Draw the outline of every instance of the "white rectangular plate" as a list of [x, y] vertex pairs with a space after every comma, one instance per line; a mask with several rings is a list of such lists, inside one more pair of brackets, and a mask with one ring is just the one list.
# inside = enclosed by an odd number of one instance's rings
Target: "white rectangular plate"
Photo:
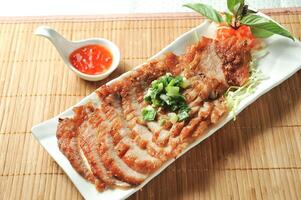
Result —
[[[175, 160], [172, 159], [166, 163], [152, 175], [140, 185], [134, 188], [126, 190], [116, 189], [112, 189], [102, 192], [98, 192], [93, 185], [82, 178], [73, 168], [65, 156], [60, 151], [57, 144], [56, 131], [59, 116], [60, 117], [72, 116], [72, 108], [71, 107], [57, 116], [49, 120], [37, 125], [32, 128], [32, 133], [39, 142], [53, 158], [63, 169], [85, 199], [108, 199], [112, 200], [119, 199], [125, 199], [140, 189], [152, 179], [165, 169], [169, 165]], [[237, 113], [240, 112], [262, 95], [288, 78], [300, 69], [301, 65], [301, 46], [300, 42], [293, 42], [292, 40], [278, 36], [274, 36], [266, 40], [269, 53], [268, 55], [259, 61], [259, 67], [261, 70], [269, 79], [262, 81], [253, 94], [243, 100], [238, 107]], [[180, 54], [184, 53], [186, 47], [191, 44], [196, 42], [196, 35], [208, 35], [212, 29], [210, 22], [204, 22], [204, 23], [182, 35], [151, 58], [154, 59], [167, 52], [173, 52], [176, 54]], [[214, 133], [232, 119], [232, 116], [229, 114], [199, 139], [193, 143], [178, 156], [179, 157], [199, 143]], [[83, 99], [77, 104], [75, 106], [83, 104], [91, 100], [97, 100], [96, 94], [93, 93]], [[126, 74], [108, 83], [109, 84], [119, 79]]]

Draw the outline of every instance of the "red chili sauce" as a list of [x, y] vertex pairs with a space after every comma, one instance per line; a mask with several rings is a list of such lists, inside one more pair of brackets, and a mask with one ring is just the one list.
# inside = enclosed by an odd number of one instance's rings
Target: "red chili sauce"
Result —
[[78, 70], [83, 73], [91, 75], [95, 75], [100, 74], [104, 72], [111, 66], [113, 58], [111, 52], [106, 48], [102, 46], [98, 45], [88, 45], [77, 49], [70, 54], [69, 59], [72, 65]]

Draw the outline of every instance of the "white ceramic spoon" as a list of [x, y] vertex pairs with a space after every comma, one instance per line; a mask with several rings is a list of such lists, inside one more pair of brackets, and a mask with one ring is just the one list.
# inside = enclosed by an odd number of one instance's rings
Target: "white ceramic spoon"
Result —
[[[51, 41], [61, 56], [66, 65], [81, 78], [86, 80], [93, 81], [98, 81], [103, 79], [107, 77], [118, 67], [120, 60], [120, 52], [118, 47], [112, 42], [106, 39], [102, 38], [91, 38], [83, 40], [77, 41], [70, 41], [66, 39], [56, 31], [48, 27], [44, 26], [39, 26], [34, 32], [35, 35], [43, 36]], [[112, 54], [113, 58], [113, 62], [108, 70], [100, 74], [95, 75], [91, 75], [83, 73], [78, 70], [70, 63], [69, 58], [70, 54], [75, 50], [84, 46], [91, 45], [93, 44], [98, 44], [107, 48]]]

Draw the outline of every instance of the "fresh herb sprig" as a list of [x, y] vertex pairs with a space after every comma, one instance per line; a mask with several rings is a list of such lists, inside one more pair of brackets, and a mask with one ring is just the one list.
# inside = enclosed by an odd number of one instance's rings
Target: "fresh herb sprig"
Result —
[[[189, 116], [189, 112], [190, 110], [185, 100], [184, 96], [180, 93], [182, 89], [189, 87], [189, 83], [184, 77], [180, 76], [173, 77], [171, 74], [167, 73], [167, 74], [161, 77], [157, 80], [154, 80], [151, 84], [151, 86], [144, 97], [145, 102], [151, 104], [142, 109], [142, 116], [145, 121], [150, 121], [154, 120], [156, 116], [157, 110], [160, 107], [169, 111], [173, 112], [172, 119], [172, 121], [181, 121], [186, 120]], [[176, 117], [175, 112], [177, 112]]]
[[245, 0], [227, 0], [227, 6], [229, 11], [224, 13], [224, 15], [222, 15], [216, 10], [210, 6], [205, 4], [199, 3], [190, 3], [183, 5], [197, 12], [211, 20], [218, 23], [225, 22], [234, 29], [238, 29], [242, 25], [246, 25], [250, 27], [253, 35], [259, 38], [266, 38], [271, 36], [274, 34], [283, 35], [281, 36], [287, 37], [293, 40], [295, 40], [291, 33], [277, 23], [261, 15], [256, 15], [257, 11], [252, 10], [245, 4]]

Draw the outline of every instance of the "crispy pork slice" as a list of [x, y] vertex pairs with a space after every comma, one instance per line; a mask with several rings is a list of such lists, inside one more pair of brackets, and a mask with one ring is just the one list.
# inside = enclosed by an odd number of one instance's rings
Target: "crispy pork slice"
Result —
[[221, 58], [223, 65], [223, 71], [227, 80], [227, 82], [231, 85], [241, 86], [242, 85], [248, 80], [249, 76], [249, 66], [251, 59], [251, 50], [249, 46], [248, 45], [247, 41], [243, 40], [237, 40], [237, 38], [233, 37], [229, 38], [229, 39], [221, 41], [215, 41], [216, 51], [220, 58]]
[[[141, 149], [145, 149], [148, 154], [153, 157], [160, 159], [160, 164], [167, 159], [163, 152], [166, 150], [155, 144], [152, 140], [152, 136], [153, 136], [152, 132], [148, 129], [147, 124], [142, 120], [141, 115], [140, 116], [142, 107], [138, 101], [139, 97], [137, 97], [136, 88], [140, 83], [135, 85], [130, 85], [121, 92], [122, 106], [124, 118], [131, 132], [130, 136], [133, 140]], [[146, 83], [141, 83], [142, 85]], [[142, 96], [143, 99], [143, 93]]]
[[[192, 136], [194, 131], [198, 130], [198, 134], [194, 134], [194, 139], [196, 135], [202, 134], [199, 132], [204, 132], [208, 126], [212, 123], [216, 123], [216, 122], [226, 111], [226, 106], [220, 106], [216, 103], [210, 102], [210, 97], [211, 91], [215, 90], [216, 87], [219, 87], [219, 82], [214, 79], [209, 79], [203, 78], [201, 82], [197, 82], [203, 87], [198, 87], [191, 89], [189, 93], [196, 93], [197, 97], [193, 100], [193, 98], [189, 98], [191, 102], [188, 101], [189, 107], [191, 108], [190, 115], [190, 119], [185, 122], [178, 122], [173, 125], [170, 130], [168, 135], [163, 137], [163, 139], [168, 141], [168, 143], [165, 142], [165, 144], [172, 147], [171, 149], [175, 149], [176, 146], [181, 143], [181, 144]], [[183, 149], [177, 148], [177, 151], [173, 150], [169, 156], [174, 157]], [[212, 112], [217, 113], [212, 115], [213, 120], [206, 119], [211, 115]], [[161, 139], [160, 136], [157, 141]], [[186, 144], [183, 145], [186, 146]]]
[[[84, 153], [87, 155], [87, 159], [93, 170], [93, 172], [108, 184], [113, 184], [107, 186], [129, 186], [129, 184], [136, 184], [140, 183], [145, 179], [146, 175], [138, 173], [127, 166], [118, 156], [118, 154], [114, 147], [113, 140], [110, 133], [113, 129], [111, 123], [107, 118], [103, 119], [101, 112], [98, 108], [84, 125], [81, 128], [83, 129], [81, 133], [85, 136], [81, 138], [83, 140], [82, 144]], [[119, 181], [112, 177], [115, 177], [122, 179]], [[105, 165], [105, 171], [102, 167], [102, 163]], [[99, 145], [97, 148], [97, 141], [99, 141]], [[96, 111], [98, 114], [96, 115]]]
[[124, 111], [122, 107], [121, 101], [121, 97], [118, 95], [111, 95], [103, 99], [102, 108], [107, 114], [108, 119], [112, 122], [113, 128], [110, 133], [113, 139], [115, 145], [115, 149], [118, 149], [119, 155], [126, 164], [133, 169], [141, 173], [150, 173], [159, 167], [162, 163], [160, 160], [152, 156], [144, 149], [139, 146], [135, 141], [133, 136], [133, 132], [129, 126], [130, 126], [125, 118]]
[[213, 106], [211, 102], [204, 102], [204, 103], [201, 107], [200, 105], [196, 116], [191, 119], [185, 126], [181, 131], [179, 134], [180, 140], [181, 141], [182, 141], [192, 135], [192, 132], [194, 132], [202, 121], [206, 121], [207, 118], [210, 114], [212, 112]]
[[[219, 85], [218, 82], [213, 79], [206, 79], [206, 81], [209, 81], [203, 89], [198, 91], [202, 94], [198, 94], [202, 100], [197, 99], [194, 101], [199, 101], [199, 104], [195, 103], [195, 107], [198, 114], [197, 117], [193, 118], [185, 122], [179, 122], [172, 126], [170, 130], [160, 129], [160, 125], [156, 121], [152, 122], [146, 122], [145, 125], [146, 128], [153, 134], [152, 141], [156, 141], [156, 145], [159, 142], [167, 144], [165, 146], [161, 146], [161, 150], [160, 152], [168, 158], [176, 157], [180, 153], [183, 148], [178, 148], [179, 144], [183, 144], [183, 146], [187, 146], [187, 143], [184, 143], [185, 139], [191, 136], [194, 130], [198, 129], [200, 132], [199, 124], [201, 124], [203, 128], [203, 133], [208, 126], [210, 122], [207, 118], [213, 109], [212, 110], [213, 104], [208, 102], [203, 105], [201, 105], [203, 101], [209, 97], [211, 91], [215, 89]], [[141, 84], [136, 87], [137, 100], [139, 104], [135, 105], [139, 107], [136, 111], [141, 113], [141, 107], [146, 106], [145, 102], [141, 98]], [[191, 113], [192, 117], [194, 116], [194, 113]]]
[[[111, 135], [112, 134], [106, 133], [104, 134], [99, 134], [99, 140], [101, 144], [99, 153], [101, 154], [103, 162], [104, 162], [107, 169], [110, 170], [113, 175], [117, 177], [121, 180], [131, 184], [136, 185], [141, 183], [146, 179], [148, 175], [147, 174], [143, 174], [136, 171], [131, 168], [119, 157], [118, 153], [119, 152], [115, 150], [113, 139]], [[103, 130], [98, 130], [101, 131]]]
[[169, 145], [173, 146], [174, 151], [172, 152], [172, 156], [175, 157], [181, 153], [183, 149], [184, 149], [192, 142], [197, 138], [204, 134], [207, 129], [212, 125], [218, 122], [218, 121], [223, 115], [223, 114], [227, 112], [227, 108], [224, 101], [223, 97], [220, 97], [220, 98], [213, 101], [206, 101], [199, 109], [196, 116], [194, 116], [191, 120], [187, 122], [181, 130], [178, 136], [170, 138], [169, 143]]
[[[191, 110], [190, 114], [193, 115], [197, 112], [202, 102], [208, 98], [214, 99], [223, 94], [227, 88], [228, 84], [225, 76], [223, 72], [223, 63], [221, 59], [218, 55], [216, 51], [216, 46], [213, 40], [207, 38], [203, 38], [197, 45], [191, 47], [185, 55], [181, 60], [179, 64], [183, 70], [181, 74], [187, 78], [191, 84], [191, 86], [185, 90], [183, 94]], [[184, 122], [179, 122], [172, 126], [170, 133], [173, 137], [177, 136], [185, 126]], [[166, 144], [170, 134], [156, 134], [156, 141], [160, 144]]]
[[[126, 164], [121, 157], [124, 152], [119, 151], [118, 146], [117, 148], [118, 143], [114, 143], [114, 139], [118, 125], [117, 122], [119, 121], [115, 110], [108, 110], [108, 108], [112, 102], [108, 103], [107, 99], [113, 98], [115, 102], [116, 99], [114, 98], [115, 94], [110, 94], [109, 96], [102, 100], [101, 108], [105, 110], [108, 124], [112, 124], [112, 128], [109, 131], [105, 128], [106, 124], [102, 123], [98, 126], [99, 136], [98, 141], [99, 139], [100, 145], [99, 152], [107, 170], [111, 172], [114, 176], [121, 180], [131, 184], [135, 185], [139, 184], [145, 180], [148, 175], [139, 172], [133, 169]], [[126, 152], [129, 149], [125, 149]]]
[[[205, 100], [209, 99], [212, 95], [212, 91], [217, 91], [216, 87], [217, 88], [220, 87], [220, 83], [217, 79], [209, 78], [204, 75], [196, 75], [187, 79], [192, 82], [191, 86], [184, 91], [184, 95], [189, 106], [191, 110], [190, 113], [191, 118], [197, 113]], [[158, 134], [159, 130], [154, 136], [154, 140], [159, 144], [163, 144], [168, 145], [168, 142], [169, 138], [177, 137], [181, 132], [183, 128], [185, 127], [185, 131], [190, 130], [190, 132], [193, 130], [191, 125], [187, 126], [186, 128], [187, 123], [183, 122], [178, 122], [174, 124], [173, 124], [169, 131], [165, 130], [165, 131]], [[200, 120], [195, 120], [195, 119], [189, 123], [194, 123], [193, 127], [196, 127]], [[171, 145], [174, 146], [175, 144]], [[219, 95], [221, 94], [216, 94]], [[162, 130], [164, 129], [159, 129]]]
[[[128, 187], [131, 186], [127, 183], [120, 181], [113, 177], [111, 173], [107, 171], [103, 163], [99, 154], [99, 148], [98, 135], [99, 133], [98, 128], [101, 123], [104, 123], [106, 116], [100, 109], [96, 109], [92, 115], [80, 126], [79, 131], [79, 139], [80, 145], [84, 153], [84, 154], [88, 161], [91, 169], [94, 175], [101, 180], [108, 186], [113, 187]], [[110, 123], [105, 126], [104, 125], [102, 127], [108, 129], [105, 131], [109, 131], [110, 127]]]
[[105, 183], [100, 179], [94, 176], [91, 169], [81, 151], [80, 146], [78, 142], [78, 128], [83, 122], [89, 113], [94, 112], [89, 105], [87, 106], [82, 106], [74, 108], [74, 112], [75, 114], [73, 118], [60, 119], [57, 131], [57, 136], [59, 149], [61, 150], [68, 159], [70, 163], [79, 174], [86, 179], [92, 183], [96, 184], [97, 189], [101, 190], [105, 188]]
[[[145, 92], [145, 88], [141, 86], [145, 84], [132, 84], [130, 93], [132, 93], [132, 98], [130, 99], [130, 103], [133, 111], [129, 112], [132, 119], [136, 119], [136, 123], [133, 124], [133, 129], [138, 133], [138, 137], [144, 136], [144, 140], [146, 148], [150, 148], [154, 156], [159, 155], [163, 161], [178, 154], [173, 151], [175, 147], [187, 137], [191, 135], [192, 131], [196, 129], [198, 124], [203, 119], [200, 115], [199, 118], [193, 119], [190, 123], [180, 122], [176, 123], [170, 130], [163, 129], [160, 124], [156, 121], [150, 122], [139, 122], [139, 120], [142, 116], [141, 115], [141, 110], [146, 104], [143, 100], [143, 96]], [[202, 78], [198, 80], [202, 80], [202, 87], [195, 87], [190, 91], [196, 93], [196, 99], [191, 98], [191, 107], [195, 108], [195, 113], [199, 110], [203, 101], [208, 98], [211, 92], [212, 91], [219, 86], [219, 81], [211, 78]], [[170, 137], [174, 137], [171, 142], [168, 141]], [[132, 110], [128, 109], [128, 105], [125, 110]], [[164, 146], [159, 144], [168, 144]], [[192, 116], [195, 114], [191, 112]], [[189, 125], [186, 128], [185, 125]], [[185, 128], [182, 132], [182, 130], [185, 126]], [[176, 136], [180, 135], [180, 137]]]
[[197, 65], [191, 65], [191, 70], [196, 72], [201, 72], [207, 76], [207, 77], [215, 79], [224, 84], [227, 85], [227, 83], [222, 67], [222, 62], [219, 56], [217, 55], [215, 47], [214, 42], [212, 42], [200, 53], [196, 54], [196, 55], [195, 59], [200, 61], [195, 64]]
[[[171, 123], [170, 125], [166, 125], [164, 126], [160, 125], [159, 120], [155, 121], [145, 122], [145, 126], [151, 131], [152, 135], [152, 142], [153, 142], [160, 147], [164, 147], [167, 141], [167, 139], [169, 135], [169, 130], [171, 126]], [[146, 106], [147, 106], [147, 104], [144, 100], [144, 96], [147, 91], [147, 88], [142, 86], [144, 84], [140, 85], [136, 85], [134, 88], [134, 93], [137, 94], [133, 97], [137, 99], [136, 101], [135, 108], [136, 117], [137, 116], [142, 119], [141, 112], [142, 108]], [[158, 118], [164, 119], [168, 118], [167, 114], [162, 112], [157, 112]], [[169, 151], [170, 149], [168, 148], [164, 151]]]
[[[160, 154], [161, 159], [171, 158], [176, 156], [181, 151], [174, 151], [179, 143], [183, 143], [184, 139], [185, 139], [191, 135], [193, 131], [197, 129], [199, 123], [206, 119], [209, 114], [205, 117], [205, 112], [210, 113], [212, 109], [212, 106], [207, 106], [203, 109], [202, 105], [197, 105], [195, 102], [195, 107], [199, 114], [198, 118], [194, 118], [190, 121], [176, 123], [170, 130], [162, 129], [160, 124], [156, 121], [152, 122], [144, 122], [143, 126], [139, 122], [139, 128], [133, 129], [138, 131], [138, 135], [147, 135], [148, 132], [148, 136], [145, 136], [146, 142], [146, 148], [155, 146], [157, 148], [151, 148], [153, 152], [151, 153]], [[143, 100], [143, 88], [140, 86], [144, 84], [139, 84], [131, 87], [136, 94], [136, 98], [131, 99], [135, 114], [132, 116], [137, 116], [137, 118], [141, 118], [141, 110], [143, 106], [147, 106]], [[199, 95], [205, 99], [209, 96], [211, 90], [218, 86], [214, 80], [210, 79], [210, 85], [208, 82], [205, 87], [210, 87], [206, 90], [201, 90], [198, 92], [205, 92], [206, 94]], [[161, 146], [157, 143], [163, 143], [168, 145]], [[172, 138], [170, 142], [168, 142], [170, 138]], [[202, 100], [198, 103], [201, 104]], [[196, 101], [200, 101], [197, 98]], [[204, 127], [203, 131], [206, 129]], [[201, 126], [205, 127], [204, 125]], [[187, 125], [187, 127], [184, 126]]]
[[210, 116], [210, 122], [214, 124], [218, 122], [223, 115], [223, 114], [227, 112], [227, 108], [224, 97], [220, 97], [220, 98], [213, 101], [214, 106]]
[[[243, 71], [242, 76], [246, 77], [244, 68], [248, 67], [250, 53], [244, 49], [242, 54], [238, 54], [237, 48], [238, 49], [243, 47], [242, 43], [233, 43], [233, 41], [229, 41], [226, 43], [221, 44], [212, 40], [204, 37], [199, 43], [189, 48], [187, 52], [180, 60], [185, 63], [184, 65], [182, 74], [191, 82], [191, 87], [187, 89], [184, 93], [185, 98], [191, 109], [190, 115], [193, 116], [199, 109], [202, 102], [208, 98], [215, 99], [222, 95], [228, 87], [228, 84], [233, 84], [233, 79], [229, 78], [225, 72], [225, 64], [234, 67], [230, 68], [236, 70], [235, 73], [241, 73], [241, 69]], [[170, 133], [173, 137], [177, 137], [180, 133], [182, 135], [187, 135], [197, 128], [197, 124], [201, 122], [199, 118], [193, 118], [186, 126], [184, 122], [179, 122], [172, 126]], [[220, 109], [221, 113], [214, 110], [211, 121], [215, 124], [225, 111], [225, 106]], [[231, 55], [236, 55], [236, 61], [229, 57]], [[229, 51], [221, 51], [226, 45]], [[235, 84], [241, 85], [243, 81], [238, 82], [234, 80]], [[177, 140], [172, 139], [172, 143], [176, 144]], [[228, 48], [230, 44], [234, 45], [236, 47]], [[165, 145], [167, 136], [163, 137]], [[206, 127], [206, 122], [202, 123], [203, 127]], [[239, 60], [241, 62], [235, 62]], [[205, 82], [204, 79], [208, 79]], [[214, 113], [219, 113], [218, 115]]]
[[194, 115], [184, 128], [182, 129], [180, 134], [179, 134], [181, 143], [187, 139], [190, 140], [192, 135], [194, 134], [194, 138], [197, 135], [193, 133], [198, 129], [201, 123], [203, 127], [204, 126], [203, 122], [207, 122], [207, 126], [217, 123], [220, 118], [221, 118], [223, 114], [227, 112], [227, 108], [224, 102], [224, 99], [225, 98], [221, 97], [217, 99], [212, 101], [211, 100], [207, 101], [204, 102], [203, 105], [199, 106], [198, 112]]
[[206, 74], [206, 76], [214, 78], [224, 83], [225, 86], [232, 85], [236, 85], [240, 86], [245, 83], [249, 76], [249, 64], [251, 60], [251, 56], [250, 49], [247, 44], [246, 40], [237, 40], [237, 38], [232, 37], [228, 39], [221, 41], [215, 41], [215, 40], [203, 37], [197, 44], [193, 45], [188, 48], [186, 53], [181, 57], [180, 61], [189, 63], [189, 68], [183, 71], [187, 74], [190, 75], [197, 73], [202, 73]]
[[171, 151], [170, 147], [162, 147], [156, 143], [153, 139], [155, 134], [160, 128], [159, 123], [155, 121], [153, 122], [145, 122], [142, 120], [141, 111], [145, 105], [143, 101], [144, 92], [145, 88], [142, 87], [146, 83], [132, 84], [129, 91], [127, 91], [128, 97], [123, 95], [122, 98], [124, 100], [123, 105], [128, 112], [126, 113], [129, 124], [135, 134], [135, 140], [140, 144], [141, 148], [147, 149], [148, 153], [155, 157], [160, 159], [163, 162], [170, 158], [166, 154]]

